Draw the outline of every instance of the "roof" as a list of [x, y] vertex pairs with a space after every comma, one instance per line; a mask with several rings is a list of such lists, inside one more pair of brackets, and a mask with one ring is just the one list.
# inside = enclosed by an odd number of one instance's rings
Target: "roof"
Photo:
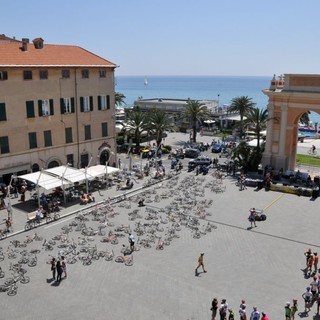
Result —
[[26, 52], [22, 50], [22, 42], [14, 42], [0, 41], [0, 66], [5, 67], [50, 67], [64, 66], [67, 67], [79, 66], [84, 67], [107, 67], [116, 68], [115, 64], [88, 51], [78, 46], [70, 45], [58, 45], [44, 44], [43, 48], [39, 49], [36, 49], [33, 43], [28, 43]]

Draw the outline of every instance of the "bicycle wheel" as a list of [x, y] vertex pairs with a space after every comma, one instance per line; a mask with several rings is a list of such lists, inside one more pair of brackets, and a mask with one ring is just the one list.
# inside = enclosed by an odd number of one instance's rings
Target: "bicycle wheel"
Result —
[[8, 287], [14, 284], [15, 282], [16, 281], [12, 278], [9, 278], [5, 280], [4, 285]]
[[23, 276], [20, 281], [20, 283], [25, 284], [29, 283], [30, 282], [30, 278], [27, 276]]
[[112, 241], [111, 239], [111, 244], [116, 245], [119, 243], [118, 239], [113, 239]]
[[128, 266], [132, 266], [133, 264], [133, 260], [131, 257], [130, 259], [126, 259], [125, 261], [125, 265]]
[[15, 296], [17, 293], [17, 288], [19, 287], [15, 286], [11, 286], [7, 291], [7, 295], [10, 296]]
[[121, 256], [119, 256], [115, 258], [115, 262], [119, 263], [123, 263], [124, 262], [124, 258]]

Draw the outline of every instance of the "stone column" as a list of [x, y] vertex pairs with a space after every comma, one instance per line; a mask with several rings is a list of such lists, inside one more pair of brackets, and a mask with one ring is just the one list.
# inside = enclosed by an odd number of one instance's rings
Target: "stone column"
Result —
[[285, 157], [286, 136], [287, 126], [287, 121], [288, 107], [286, 106], [282, 106], [281, 109], [281, 128], [280, 132], [279, 151], [279, 156]]
[[273, 103], [270, 103], [269, 101], [268, 108], [268, 119], [269, 119], [267, 123], [267, 134], [265, 148], [265, 153], [267, 154], [271, 154], [272, 149], [273, 131], [273, 121], [274, 107]]

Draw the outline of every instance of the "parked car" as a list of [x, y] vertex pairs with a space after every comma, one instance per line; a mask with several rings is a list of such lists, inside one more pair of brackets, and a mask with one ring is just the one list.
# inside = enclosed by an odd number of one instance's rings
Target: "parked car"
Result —
[[213, 145], [211, 149], [211, 152], [215, 153], [219, 153], [225, 148], [225, 144], [221, 143], [217, 143]]
[[200, 165], [208, 165], [212, 164], [212, 159], [206, 156], [201, 156], [197, 158], [189, 161], [188, 166], [192, 166], [194, 167]]
[[185, 148], [184, 154], [186, 158], [196, 158], [200, 156], [200, 150], [196, 149], [187, 148], [186, 150]]

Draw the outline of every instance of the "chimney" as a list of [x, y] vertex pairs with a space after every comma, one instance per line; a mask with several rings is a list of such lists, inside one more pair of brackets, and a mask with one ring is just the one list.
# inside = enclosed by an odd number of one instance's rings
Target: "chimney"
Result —
[[27, 51], [28, 47], [29, 39], [27, 38], [22, 38], [22, 51]]
[[41, 38], [36, 38], [32, 40], [34, 41], [33, 42], [35, 49], [41, 49], [43, 48], [43, 44], [44, 40]]

